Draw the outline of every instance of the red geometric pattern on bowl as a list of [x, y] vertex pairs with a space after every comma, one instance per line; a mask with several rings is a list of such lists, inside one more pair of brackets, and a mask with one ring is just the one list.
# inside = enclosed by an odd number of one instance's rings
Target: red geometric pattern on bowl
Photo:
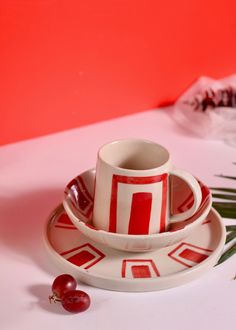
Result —
[[[85, 176], [86, 172], [83, 174], [78, 176], [71, 181], [66, 187], [65, 191], [65, 195], [70, 204], [70, 206], [74, 213], [85, 222], [86, 226], [94, 230], [98, 230], [93, 226], [92, 220], [93, 200], [94, 197], [89, 191], [91, 187], [88, 188], [83, 176]], [[172, 176], [170, 180], [171, 188], [171, 214], [177, 214], [190, 209], [193, 203], [193, 195], [188, 185], [184, 181], [177, 177]], [[198, 180], [202, 193], [202, 200], [199, 208], [195, 214], [191, 217], [181, 222], [175, 223], [170, 225], [169, 230], [171, 232], [183, 229], [186, 226], [194, 222], [204, 211], [209, 205], [211, 197], [210, 192], [207, 186], [206, 186]]]
[[189, 268], [190, 268], [203, 261], [208, 258], [212, 251], [211, 249], [206, 249], [199, 246], [198, 246], [184, 242], [180, 243], [175, 249], [169, 252], [168, 255], [171, 258], [175, 261]]
[[151, 278], [160, 276], [160, 274], [153, 260], [151, 259], [124, 259], [122, 263], [122, 270], [121, 274], [122, 278]]
[[71, 221], [68, 216], [64, 211], [57, 220], [57, 223], [55, 225], [56, 228], [60, 228], [72, 230], [76, 230], [77, 229], [73, 223]]
[[65, 195], [69, 198], [72, 205], [76, 210], [81, 215], [89, 220], [90, 220], [92, 216], [93, 206], [93, 198], [90, 194], [88, 189], [87, 189], [86, 185], [82, 176], [78, 176], [71, 181], [70, 181], [65, 190]]

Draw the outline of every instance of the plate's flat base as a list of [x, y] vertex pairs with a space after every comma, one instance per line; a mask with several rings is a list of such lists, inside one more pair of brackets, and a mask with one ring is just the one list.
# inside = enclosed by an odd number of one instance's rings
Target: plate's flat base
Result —
[[224, 245], [225, 237], [225, 229], [217, 212], [212, 209], [205, 221], [194, 232], [194, 233], [183, 241], [173, 246], [158, 250], [140, 253], [133, 253], [115, 250], [93, 241], [81, 234], [77, 228], [72, 224], [61, 205], [52, 214], [46, 226], [45, 236], [48, 249], [51, 254], [54, 258], [67, 272], [71, 273], [81, 280], [91, 285], [110, 290], [125, 291], [153, 291], [178, 286], [195, 279], [213, 267], [219, 258]]

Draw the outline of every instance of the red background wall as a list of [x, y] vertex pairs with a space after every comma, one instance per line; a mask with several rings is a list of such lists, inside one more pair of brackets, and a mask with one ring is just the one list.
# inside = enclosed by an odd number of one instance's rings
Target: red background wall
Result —
[[0, 56], [1, 89], [0, 104], [1, 111], [0, 144], [7, 143], [53, 132], [143, 110], [171, 102], [195, 79], [201, 75], [209, 75], [217, 78], [235, 72], [236, 68], [236, 49], [235, 45], [236, 27], [235, 19], [236, 5], [235, 0], [180, 0], [176, 1], [144, 0], [79, 0], [72, 1], [39, 0], [0, 0], [0, 45], [1, 49]]

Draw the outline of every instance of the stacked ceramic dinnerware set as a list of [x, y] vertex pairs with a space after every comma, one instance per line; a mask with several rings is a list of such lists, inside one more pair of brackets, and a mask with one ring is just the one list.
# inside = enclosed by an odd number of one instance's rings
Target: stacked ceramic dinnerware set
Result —
[[150, 141], [137, 139], [128, 139], [111, 142], [101, 147], [98, 152], [96, 169], [89, 170], [79, 175], [69, 182], [65, 189], [65, 196], [63, 204], [59, 205], [49, 218], [46, 225], [45, 236], [46, 245], [50, 254], [64, 272], [70, 273], [87, 284], [106, 289], [121, 291], [152, 291], [170, 288], [184, 284], [198, 278], [212, 268], [217, 262], [223, 249], [225, 238], [225, 229], [219, 214], [213, 209], [210, 191], [205, 185], [189, 173], [174, 167], [167, 149], [160, 145]]

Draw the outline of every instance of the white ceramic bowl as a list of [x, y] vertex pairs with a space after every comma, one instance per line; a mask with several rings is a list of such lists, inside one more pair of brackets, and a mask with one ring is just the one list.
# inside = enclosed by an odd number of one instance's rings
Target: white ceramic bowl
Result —
[[[202, 193], [202, 201], [200, 206], [196, 213], [190, 218], [182, 222], [171, 225], [170, 231], [148, 235], [135, 235], [119, 234], [96, 229], [92, 223], [93, 196], [95, 175], [95, 170], [88, 170], [72, 180], [67, 186], [65, 190], [65, 198], [63, 202], [64, 209], [72, 222], [84, 235], [94, 241], [119, 250], [134, 252], [143, 252], [158, 249], [176, 244], [191, 234], [206, 218], [211, 208], [212, 202], [211, 195], [209, 189], [200, 182]], [[191, 207], [191, 192], [186, 184], [181, 180], [174, 176], [171, 183], [172, 187], [171, 196], [172, 213], [175, 214]]]

